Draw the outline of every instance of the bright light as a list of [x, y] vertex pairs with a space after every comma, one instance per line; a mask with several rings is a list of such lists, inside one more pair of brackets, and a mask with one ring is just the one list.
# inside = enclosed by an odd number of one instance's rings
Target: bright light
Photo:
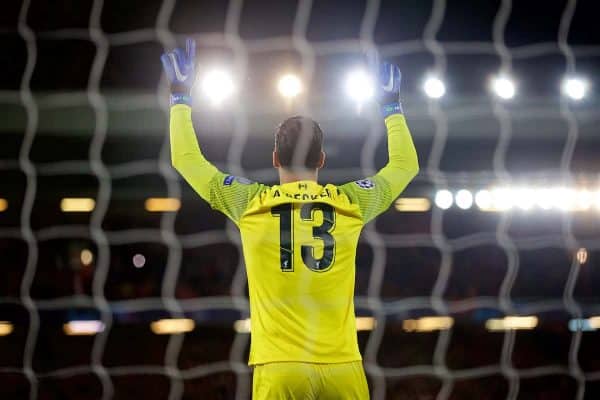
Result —
[[591, 327], [595, 329], [600, 329], [600, 316], [596, 316], [588, 318], [588, 321]]
[[506, 188], [497, 188], [492, 191], [493, 203], [493, 208], [497, 210], [505, 211], [506, 210], [510, 210], [513, 206], [514, 199], [511, 190]]
[[575, 204], [576, 198], [575, 193], [572, 189], [564, 188], [558, 188], [553, 191], [555, 195], [553, 195], [555, 206], [559, 209], [566, 211], [569, 211], [573, 209]]
[[570, 320], [568, 325], [570, 331], [574, 332], [579, 331], [592, 331], [596, 330], [600, 328], [600, 317], [596, 316], [585, 319], [581, 319], [579, 318]]
[[145, 207], [146, 211], [153, 212], [174, 212], [179, 210], [181, 204], [179, 198], [148, 198], [145, 202]]
[[453, 203], [453, 196], [451, 192], [447, 190], [443, 189], [438, 191], [437, 192], [435, 196], [435, 202], [436, 206], [442, 209], [447, 209], [451, 207]]
[[375, 318], [371, 317], [356, 317], [356, 330], [359, 331], [369, 331], [373, 330], [376, 326], [376, 322]]
[[570, 78], [565, 78], [562, 83], [562, 93], [571, 99], [578, 101], [584, 98], [587, 92], [588, 84], [584, 79], [572, 77]]
[[587, 249], [583, 248], [579, 248], [577, 252], [576, 253], [576, 258], [579, 264], [584, 264], [587, 262], [588, 258], [588, 253]]
[[403, 321], [403, 330], [407, 332], [429, 332], [437, 330], [445, 330], [450, 329], [453, 325], [454, 321], [452, 317], [442, 316], [431, 316], [429, 317], [424, 317], [417, 319], [408, 319]]
[[91, 198], [63, 198], [60, 203], [60, 207], [63, 212], [89, 212], [93, 210], [95, 206], [95, 200]]
[[372, 98], [374, 94], [374, 85], [372, 77], [362, 70], [357, 70], [352, 72], [347, 76], [346, 81], [346, 91], [349, 97], [355, 101], [359, 102], [363, 102]]
[[588, 210], [592, 207], [593, 203], [593, 195], [590, 191], [586, 190], [580, 190], [577, 194], [577, 203], [576, 208], [579, 210], [583, 211]]
[[177, 319], [163, 319], [155, 321], [151, 323], [150, 327], [153, 333], [158, 335], [171, 334], [177, 334], [189, 332], [195, 329], [195, 324], [194, 320], [185, 318]]
[[299, 77], [293, 74], [286, 74], [279, 79], [277, 87], [281, 95], [286, 98], [293, 98], [299, 95], [302, 91], [302, 83]]
[[539, 207], [544, 210], [549, 210], [552, 208], [554, 201], [554, 189], [539, 189], [535, 191], [536, 202]]
[[488, 319], [485, 325], [487, 330], [494, 331], [519, 330], [528, 330], [533, 329], [537, 326], [538, 322], [538, 318], [535, 316], [507, 316], [500, 319]]
[[456, 193], [455, 198], [456, 205], [460, 208], [464, 210], [468, 209], [472, 206], [473, 202], [473, 197], [472, 193], [468, 190], [464, 189], [461, 189]]
[[505, 100], [511, 99], [515, 96], [516, 92], [516, 88], [514, 82], [509, 78], [505, 76], [499, 76], [492, 79], [491, 84], [492, 89], [497, 96]]
[[7, 321], [0, 321], [0, 336], [7, 336], [11, 334], [13, 332], [14, 328], [12, 323]]
[[526, 189], [519, 189], [514, 192], [514, 201], [517, 207], [523, 210], [529, 210], [535, 205], [536, 199], [536, 194], [534, 190], [525, 188]]
[[104, 331], [105, 326], [101, 321], [97, 320], [75, 320], [67, 322], [63, 326], [63, 330], [66, 335], [73, 336], [83, 336], [94, 335], [100, 332]]
[[443, 81], [436, 77], [430, 77], [425, 80], [423, 85], [423, 89], [425, 93], [429, 98], [438, 99], [444, 96], [446, 91], [445, 85]]
[[478, 191], [475, 196], [475, 202], [479, 209], [486, 211], [488, 211], [492, 210], [493, 198], [491, 192], [485, 189]]
[[215, 106], [219, 105], [233, 94], [235, 89], [234, 80], [231, 73], [227, 71], [218, 69], [214, 69], [206, 73], [202, 81], [201, 89], [205, 96], [208, 97], [212, 104]]
[[87, 249], [82, 249], [80, 255], [80, 260], [82, 265], [85, 266], [89, 266], [93, 262], [94, 256], [91, 250]]
[[404, 197], [397, 199], [395, 203], [395, 207], [397, 211], [406, 212], [424, 212], [429, 211], [431, 207], [431, 203], [429, 199], [417, 197], [413, 198]]
[[2, 198], [0, 198], [0, 212], [6, 211], [8, 207], [8, 201], [6, 199]]
[[132, 259], [132, 261], [133, 265], [137, 268], [141, 268], [145, 266], [146, 260], [145, 256], [141, 254], [135, 254]]
[[236, 333], [250, 333], [251, 326], [251, 322], [250, 318], [245, 318], [247, 319], [239, 320], [235, 321], [233, 327]]

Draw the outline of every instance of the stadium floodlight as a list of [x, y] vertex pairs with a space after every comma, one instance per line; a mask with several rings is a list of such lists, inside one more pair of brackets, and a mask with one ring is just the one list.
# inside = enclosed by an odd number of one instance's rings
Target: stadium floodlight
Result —
[[594, 331], [600, 328], [600, 317], [593, 317], [585, 319], [579, 318], [571, 319], [568, 324], [569, 330], [573, 332], [582, 331]]
[[13, 324], [11, 322], [5, 321], [0, 321], [0, 336], [6, 336], [10, 335], [13, 332], [14, 328]]
[[446, 88], [444, 82], [440, 79], [436, 77], [432, 76], [426, 79], [423, 85], [423, 89], [426, 95], [430, 98], [434, 99], [438, 99], [444, 96], [446, 92]]
[[453, 203], [453, 196], [451, 192], [449, 190], [443, 189], [444, 190], [440, 190], [436, 193], [434, 201], [437, 207], [445, 210], [451, 207]]
[[60, 203], [60, 207], [63, 212], [90, 212], [94, 210], [95, 206], [95, 200], [91, 198], [63, 198]]
[[473, 196], [471, 192], [470, 191], [465, 189], [461, 189], [456, 193], [455, 198], [455, 202], [458, 207], [464, 210], [471, 208], [473, 204]]
[[230, 72], [224, 69], [214, 69], [208, 71], [204, 76], [201, 87], [203, 94], [209, 99], [213, 106], [217, 106], [221, 104], [234, 93], [235, 88], [233, 76]]
[[539, 189], [535, 191], [535, 195], [537, 206], [544, 210], [549, 210], [553, 207], [553, 203], [554, 189], [549, 189]]
[[66, 335], [71, 336], [91, 336], [104, 331], [105, 327], [104, 322], [97, 320], [73, 320], [68, 322], [63, 325], [63, 330]]
[[153, 333], [158, 335], [173, 334], [179, 334], [189, 332], [194, 330], [195, 326], [195, 321], [191, 319], [187, 318], [174, 318], [170, 319], [162, 319], [154, 321], [149, 325]]
[[438, 330], [446, 330], [451, 328], [454, 324], [454, 320], [452, 317], [444, 316], [430, 316], [417, 319], [410, 319], [404, 320], [402, 325], [404, 331], [409, 332], [430, 332]]
[[477, 192], [475, 196], [475, 202], [479, 209], [485, 211], [492, 211], [493, 209], [492, 204], [493, 206], [493, 199], [492, 195], [490, 191], [485, 189], [482, 189]]
[[146, 211], [151, 212], [174, 212], [179, 210], [181, 203], [178, 198], [172, 198], [169, 197], [165, 198], [150, 198], [146, 199], [145, 203], [145, 207]]
[[402, 212], [424, 212], [429, 211], [431, 207], [431, 203], [428, 198], [416, 197], [402, 197], [396, 200], [395, 205], [396, 210]]
[[594, 199], [593, 198], [593, 193], [588, 190], [584, 189], [577, 192], [576, 209], [581, 211], [585, 211], [590, 209], [592, 207]]
[[516, 92], [516, 88], [515, 84], [513, 80], [507, 76], [502, 75], [493, 78], [491, 82], [491, 87], [493, 91], [496, 95], [502, 99], [506, 100], [510, 100], [515, 96]]
[[376, 319], [372, 317], [356, 317], [356, 330], [359, 331], [372, 331], [376, 326]]
[[566, 96], [573, 100], [577, 101], [581, 100], [586, 96], [588, 85], [587, 81], [582, 78], [576, 77], [567, 77], [563, 79], [562, 86], [562, 93]]
[[303, 88], [302, 83], [300, 79], [297, 75], [293, 74], [284, 74], [279, 80], [277, 86], [279, 93], [285, 98], [291, 99], [297, 97], [301, 93]]
[[553, 197], [556, 208], [565, 211], [569, 211], [573, 210], [576, 204], [576, 196], [574, 190], [567, 188], [563, 187], [559, 188], [553, 190]]
[[351, 72], [347, 75], [345, 86], [347, 95], [354, 101], [361, 103], [370, 99], [374, 96], [374, 84], [373, 79], [366, 71], [359, 69]]
[[88, 266], [92, 264], [94, 257], [93, 252], [89, 249], [82, 249], [80, 253], [80, 261], [83, 266]]
[[593, 205], [595, 206], [597, 210], [600, 210], [600, 190], [596, 191], [598, 192], [592, 194], [592, 195], [594, 198], [594, 200], [592, 200]]
[[529, 210], [535, 205], [536, 201], [536, 192], [532, 189], [526, 188], [521, 189], [514, 190], [514, 202], [516, 206], [523, 210]]
[[143, 268], [146, 262], [146, 259], [144, 255], [138, 253], [133, 256], [132, 261], [133, 265], [137, 268]]
[[488, 319], [485, 324], [486, 328], [490, 331], [496, 331], [519, 330], [527, 330], [534, 329], [538, 324], [538, 318], [535, 316], [507, 316], [500, 319]]
[[576, 253], [576, 260], [577, 260], [579, 264], [584, 264], [587, 262], [588, 258], [588, 253], [587, 249], [582, 247], [583, 248], [579, 248]]
[[493, 208], [500, 211], [504, 211], [509, 210], [513, 207], [514, 203], [513, 194], [511, 190], [507, 188], [497, 188], [492, 191], [492, 200]]
[[6, 199], [2, 198], [0, 198], [0, 212], [6, 211], [8, 207], [8, 201]]
[[251, 327], [251, 322], [250, 318], [245, 318], [247, 319], [237, 320], [235, 321], [233, 327], [235, 332], [238, 333], [250, 333]]

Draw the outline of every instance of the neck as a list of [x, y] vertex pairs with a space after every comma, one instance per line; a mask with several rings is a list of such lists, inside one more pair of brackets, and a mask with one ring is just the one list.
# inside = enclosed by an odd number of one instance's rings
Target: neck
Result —
[[317, 182], [318, 176], [318, 169], [310, 170], [295, 170], [291, 171], [283, 168], [278, 169], [279, 172], [280, 184], [284, 184], [299, 181], [303, 181], [305, 180]]

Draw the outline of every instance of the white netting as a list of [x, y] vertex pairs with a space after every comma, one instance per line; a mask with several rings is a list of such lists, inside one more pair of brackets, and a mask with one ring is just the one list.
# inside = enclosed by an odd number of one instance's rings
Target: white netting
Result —
[[[183, 184], [171, 166], [166, 122], [159, 158], [109, 164], [105, 163], [105, 144], [111, 133], [109, 115], [161, 109], [164, 123], [168, 114], [168, 95], [164, 81], [156, 94], [109, 96], [100, 89], [107, 60], [113, 49], [152, 41], [169, 50], [182, 42], [183, 36], [174, 33], [171, 19], [178, 0], [163, 0], [158, 7], [154, 27], [110, 33], [103, 30], [105, 0], [92, 1], [87, 27], [34, 31], [27, 20], [34, 0], [24, 0], [19, 12], [17, 30], [27, 52], [19, 90], [2, 90], [0, 96], [2, 106], [22, 106], [26, 119], [18, 156], [0, 160], [1, 171], [19, 171], [25, 180], [18, 224], [0, 228], [0, 240], [22, 240], [27, 252], [20, 279], [20, 297], [0, 293], [0, 306], [14, 305], [26, 309], [27, 320], [13, 321], [17, 331], [20, 323], [25, 333], [21, 363], [0, 365], [0, 381], [13, 385], [26, 384], [14, 376], [24, 376], [28, 385], [25, 391], [34, 400], [47, 390], [44, 382], [90, 375], [99, 383], [98, 396], [104, 399], [116, 397], [115, 385], [124, 385], [122, 379], [149, 375], [168, 379], [168, 399], [188, 398], [196, 389], [184, 386], [198, 379], [228, 372], [235, 374], [235, 391], [211, 394], [216, 398], [249, 398], [252, 375], [245, 362], [249, 336], [241, 332], [232, 336], [228, 359], [197, 364], [180, 362], [187, 335], [170, 335], [164, 344], [164, 357], [156, 363], [116, 365], [105, 360], [116, 314], [152, 314], [167, 317], [205, 317], [234, 310], [235, 319], [248, 317], [244, 264], [241, 255], [230, 283], [230, 295], [178, 296], [176, 292], [187, 250], [225, 251], [209, 247], [232, 243], [242, 252], [236, 227], [229, 222], [224, 229], [201, 229], [186, 233], [176, 232], [177, 212], [162, 212], [159, 228], [110, 229], [105, 224], [116, 182], [152, 174], [162, 177], [166, 197], [183, 199]], [[447, 229], [449, 211], [434, 206], [426, 218], [412, 223], [428, 225], [426, 229], [398, 230], [385, 223], [366, 226], [359, 253], [371, 253], [369, 265], [358, 265], [360, 284], [365, 290], [355, 298], [357, 307], [370, 313], [378, 321], [374, 330], [362, 338], [364, 360], [373, 398], [426, 398], [427, 393], [439, 399], [461, 396], [463, 383], [497, 377], [507, 386], [489, 397], [515, 399], [536, 389], [521, 390], [522, 383], [537, 378], [570, 377], [577, 400], [588, 396], [587, 386], [600, 379], [600, 370], [584, 369], [580, 362], [581, 330], [572, 331], [565, 361], [524, 367], [514, 361], [517, 331], [504, 331], [499, 358], [495, 362], [457, 367], [448, 361], [454, 328], [436, 331], [431, 357], [415, 357], [416, 364], [395, 363], [391, 355], [382, 363], [382, 346], [397, 329], [398, 321], [421, 315], [457, 316], [480, 310], [498, 310], [496, 315], [539, 315], [564, 312], [571, 320], [587, 317], [600, 308], [597, 299], [582, 306], [574, 296], [583, 262], [570, 256], [561, 297], [518, 302], [512, 298], [525, 252], [559, 248], [570, 254], [583, 247], [591, 254], [600, 247], [595, 235], [575, 235], [573, 213], [562, 213], [556, 222], [560, 231], [517, 237], [510, 231], [517, 213], [498, 213], [495, 228], [453, 237]], [[599, 46], [570, 46], [568, 38], [578, 1], [569, 0], [564, 3], [555, 41], [508, 47], [504, 39], [513, 1], [501, 0], [490, 27], [493, 41], [438, 41], [448, 5], [445, 0], [433, 0], [420, 38], [375, 45], [375, 32], [384, 6], [378, 0], [369, 0], [363, 5], [358, 37], [311, 42], [308, 32], [314, 5], [312, 0], [298, 0], [290, 35], [243, 39], [240, 30], [244, 0], [229, 0], [226, 10], [224, 32], [191, 34], [201, 45], [228, 49], [237, 77], [247, 77], [252, 57], [268, 57], [271, 52], [290, 51], [297, 52], [304, 81], [313, 82], [319, 59], [347, 53], [356, 55], [376, 47], [383, 56], [397, 61], [416, 53], [431, 56], [430, 72], [450, 80], [447, 57], [482, 55], [500, 59], [500, 72], [511, 74], [514, 60], [526, 60], [548, 55], [565, 57], [565, 73], [577, 73], [577, 59], [600, 56]], [[523, 121], [563, 121], [560, 166], [529, 175], [532, 181], [570, 186], [580, 182], [571, 167], [583, 119], [588, 129], [598, 118], [598, 111], [575, 111], [566, 99], [556, 103], [535, 103], [519, 109], [497, 99], [447, 105], [434, 100], [422, 102], [406, 94], [406, 115], [420, 151], [421, 172], [413, 186], [426, 187], [429, 198], [437, 189], [507, 185], [520, 178], [509, 168], [508, 154], [516, 132], [514, 125]], [[95, 309], [105, 329], [93, 337], [89, 360], [60, 368], [35, 369], [35, 358], [41, 347], [42, 313], [78, 309]], [[66, 296], [35, 298], [31, 294], [44, 244], [60, 239], [86, 240], [94, 245], [94, 271], [89, 294], [81, 292]], [[38, 60], [40, 41], [76, 40], [89, 42], [95, 49], [85, 92], [54, 92], [41, 95], [32, 90], [32, 79]], [[121, 300], [107, 299], [113, 247], [152, 242], [167, 249], [159, 294]], [[87, 159], [33, 162], [31, 149], [39, 131], [40, 115], [80, 106], [92, 108], [94, 124]], [[89, 174], [97, 180], [95, 206], [87, 223], [40, 227], [32, 218], [42, 178]], [[497, 247], [506, 265], [497, 294], [449, 298], [447, 294], [454, 269], [466, 250]], [[461, 129], [492, 114], [499, 128], [488, 171], [453, 172], [442, 167], [454, 129]], [[228, 151], [219, 167], [234, 174], [272, 181], [275, 175], [271, 169], [244, 168], [244, 156], [254, 139], [250, 122], [269, 112], [237, 99], [230, 113]], [[358, 160], [346, 166], [328, 170], [326, 177], [339, 181], [371, 175], [378, 167], [383, 135], [379, 114], [366, 109], [362, 116], [366, 135]], [[428, 294], [414, 293], [395, 297], [382, 294], [394, 268], [401, 268], [404, 254], [428, 265], [435, 257], [438, 268]], [[316, 102], [306, 101], [299, 107], [302, 112], [323, 117], [325, 126], [337, 124], [345, 112], [321, 110]], [[416, 378], [425, 379], [413, 385], [415, 393], [401, 392], [396, 383]], [[484, 265], [471, 276], [484, 280], [487, 272]], [[408, 349], [412, 342], [404, 336], [397, 346]], [[403, 224], [403, 213], [390, 223]], [[588, 176], [586, 183], [596, 184], [594, 176]], [[60, 358], [62, 353], [38, 356]], [[75, 186], [72, 197], [82, 197]], [[203, 145], [202, 128], [196, 127]], [[468, 60], [462, 67], [469, 73]], [[436, 383], [424, 382], [431, 377]]]

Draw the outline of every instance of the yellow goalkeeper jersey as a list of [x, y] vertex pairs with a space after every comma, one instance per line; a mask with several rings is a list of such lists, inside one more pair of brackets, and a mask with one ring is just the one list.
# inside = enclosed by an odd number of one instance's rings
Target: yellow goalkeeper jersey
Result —
[[171, 108], [170, 139], [173, 165], [211, 207], [222, 212], [235, 222], [240, 229], [249, 287], [251, 327], [251, 344], [249, 364], [290, 361], [320, 363], [334, 363], [361, 360], [357, 342], [354, 306], [355, 258], [358, 239], [363, 226], [390, 206], [418, 171], [417, 155], [403, 115], [397, 114], [387, 117], [389, 163], [374, 176], [337, 186], [331, 184], [321, 185], [313, 181], [300, 181], [278, 185], [268, 186], [221, 172], [203, 157], [192, 124], [190, 106], [176, 105]]

